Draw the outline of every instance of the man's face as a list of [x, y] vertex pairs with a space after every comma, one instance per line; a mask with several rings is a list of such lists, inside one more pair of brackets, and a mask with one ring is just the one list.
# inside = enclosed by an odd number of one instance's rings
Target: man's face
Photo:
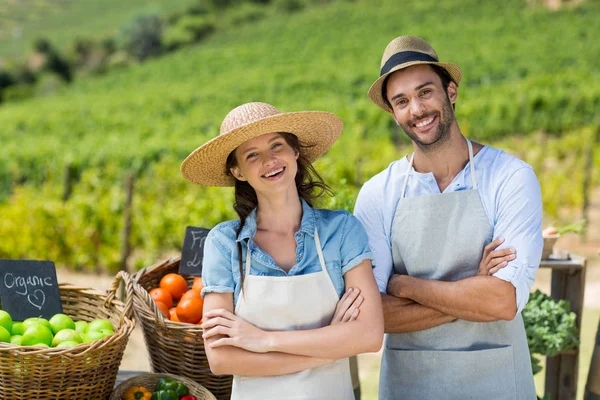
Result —
[[456, 99], [457, 93], [455, 84], [451, 82], [446, 93], [439, 77], [429, 65], [416, 65], [393, 73], [387, 81], [387, 97], [392, 107], [394, 119], [411, 139], [424, 151], [431, 150], [443, 143], [450, 137], [451, 128], [455, 118], [452, 104]]

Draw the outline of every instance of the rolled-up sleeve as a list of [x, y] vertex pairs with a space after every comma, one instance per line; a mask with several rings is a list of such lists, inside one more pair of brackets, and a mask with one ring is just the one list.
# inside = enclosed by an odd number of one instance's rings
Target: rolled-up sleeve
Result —
[[232, 272], [231, 251], [219, 241], [219, 233], [216, 228], [210, 231], [205, 241], [204, 248], [203, 268], [202, 272], [203, 282], [205, 286], [202, 291], [202, 298], [208, 293], [234, 293], [235, 285]]
[[386, 234], [384, 223], [380, 191], [369, 189], [366, 184], [360, 191], [355, 205], [354, 214], [363, 226], [367, 233], [369, 245], [373, 254], [374, 274], [380, 293], [387, 294], [387, 285], [393, 269], [392, 252], [390, 239]]
[[364, 228], [357, 218], [350, 214], [347, 214], [342, 231], [341, 246], [340, 245], [342, 273], [343, 275], [366, 259], [372, 260], [373, 258], [368, 242], [368, 238]]
[[501, 186], [496, 199], [497, 210], [494, 231], [494, 238], [505, 238], [504, 244], [499, 248], [516, 248], [516, 259], [494, 274], [494, 276], [508, 282], [512, 283], [516, 289], [517, 314], [521, 312], [527, 303], [540, 261], [543, 247], [542, 228], [542, 200], [539, 182], [530, 166], [526, 166], [515, 171]]

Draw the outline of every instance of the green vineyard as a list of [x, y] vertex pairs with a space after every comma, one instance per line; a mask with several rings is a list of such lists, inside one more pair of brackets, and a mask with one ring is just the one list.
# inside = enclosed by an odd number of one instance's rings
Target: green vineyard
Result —
[[[391, 38], [404, 34], [419, 35], [432, 43], [442, 60], [458, 63], [464, 74], [456, 110], [461, 130], [471, 139], [503, 148], [532, 164], [541, 183], [547, 220], [564, 223], [580, 216], [587, 149], [599, 146], [596, 140], [600, 123], [600, 27], [597, 23], [600, 2], [587, 0], [575, 7], [552, 11], [527, 1], [427, 0], [403, 4], [393, 0], [363, 1], [302, 1], [303, 7], [292, 14], [276, 2], [262, 6], [264, 17], [256, 21], [220, 29], [200, 44], [97, 77], [84, 77], [50, 95], [0, 104], [0, 258], [53, 259], [56, 263], [80, 269], [119, 269], [121, 254], [127, 174], [134, 175], [133, 223], [130, 237], [135, 268], [152, 264], [160, 255], [179, 250], [186, 225], [210, 227], [234, 216], [231, 190], [196, 187], [184, 180], [179, 171], [180, 162], [198, 145], [218, 134], [220, 122], [231, 108], [249, 101], [267, 101], [284, 111], [325, 110], [338, 114], [346, 124], [341, 139], [315, 166], [337, 194], [320, 206], [352, 210], [357, 192], [367, 179], [410, 150], [409, 143], [390, 117], [366, 99], [366, 91], [378, 75], [381, 53]], [[600, 153], [596, 152], [591, 182], [597, 186]], [[223, 12], [234, 13], [239, 4]]]

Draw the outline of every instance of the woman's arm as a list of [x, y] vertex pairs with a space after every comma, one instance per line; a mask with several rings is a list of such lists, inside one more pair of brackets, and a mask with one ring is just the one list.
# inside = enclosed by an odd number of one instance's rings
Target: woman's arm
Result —
[[381, 347], [383, 336], [383, 317], [381, 299], [373, 274], [370, 260], [365, 260], [345, 274], [345, 288], [359, 288], [362, 302], [359, 315], [355, 320], [311, 330], [266, 332], [255, 327], [238, 317], [232, 314], [230, 310], [212, 310], [205, 315], [210, 318], [220, 318], [211, 323], [212, 328], [204, 334], [210, 336], [217, 334], [224, 335], [210, 343], [213, 348], [237, 346], [255, 352], [278, 352], [313, 357], [323, 357], [329, 359], [339, 359], [366, 352], [377, 352]]
[[[288, 374], [328, 364], [334, 361], [327, 359], [282, 353], [278, 352], [262, 353], [251, 352], [238, 347], [231, 346], [211, 347], [210, 345], [224, 336], [213, 336], [205, 339], [205, 349], [211, 370], [215, 375], [226, 374], [231, 374], [249, 376], [271, 376]], [[233, 312], [233, 293], [208, 293], [205, 295], [204, 310], [205, 314], [215, 309], [223, 309]]]

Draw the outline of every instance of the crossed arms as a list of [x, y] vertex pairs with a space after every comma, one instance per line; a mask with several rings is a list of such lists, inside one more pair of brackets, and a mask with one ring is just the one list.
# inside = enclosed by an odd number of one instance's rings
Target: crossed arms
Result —
[[[370, 260], [365, 260], [344, 275], [347, 294], [340, 300], [331, 324], [318, 329], [295, 331], [284, 331], [270, 332], [259, 329], [233, 314], [233, 297], [231, 293], [210, 293], [205, 296], [203, 325], [204, 331], [205, 348], [212, 372], [216, 374], [231, 374], [249, 376], [269, 376], [293, 373], [331, 363], [335, 360], [363, 352], [374, 352], [380, 349], [383, 337], [383, 321], [380, 298], [373, 274]], [[349, 288], [358, 289], [349, 292]]]
[[495, 250], [503, 241], [496, 240], [486, 246], [477, 276], [454, 282], [447, 282], [422, 279], [404, 275], [392, 275], [389, 281], [386, 294], [382, 294], [382, 301], [386, 333], [400, 333], [424, 330], [459, 319], [477, 322], [484, 322], [513, 319], [517, 311], [515, 287], [510, 283], [494, 277], [490, 275], [507, 265], [508, 261], [514, 259], [514, 249], [505, 249]]

